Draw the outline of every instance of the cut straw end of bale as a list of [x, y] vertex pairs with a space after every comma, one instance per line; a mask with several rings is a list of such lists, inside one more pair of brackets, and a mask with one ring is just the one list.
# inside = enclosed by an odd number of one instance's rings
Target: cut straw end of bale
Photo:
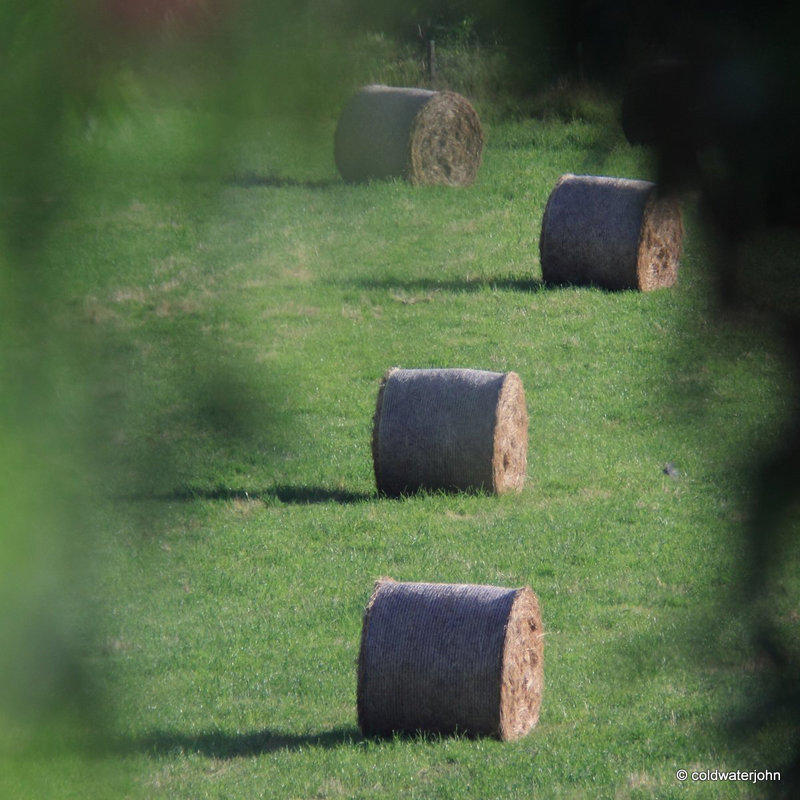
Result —
[[334, 156], [338, 171], [346, 182], [363, 182], [373, 179], [403, 178], [414, 184], [465, 186], [473, 184], [481, 162], [484, 140], [483, 131], [478, 114], [466, 98], [454, 92], [370, 85], [362, 88], [346, 104], [339, 119], [334, 138]]
[[633, 289], [647, 291], [671, 286], [676, 282], [683, 237], [682, 211], [678, 200], [661, 196], [653, 182], [618, 178], [567, 174], [561, 177], [549, 197], [543, 217], [540, 238], [540, 257], [543, 281], [553, 284], [593, 285], [612, 290]]
[[538, 600], [530, 588], [511, 589], [480, 585], [395, 582], [387, 577], [377, 582], [364, 614], [358, 665], [357, 696], [358, 723], [364, 735], [390, 735], [396, 732], [461, 733], [474, 736], [493, 736], [502, 740], [515, 740], [527, 734], [538, 722], [543, 690], [543, 630]]
[[379, 494], [397, 496], [422, 490], [437, 491], [483, 491], [498, 494], [522, 490], [527, 472], [528, 418], [522, 381], [515, 372], [501, 373], [469, 369], [408, 369], [392, 368], [385, 373], [379, 388], [373, 421], [372, 450], [374, 471]]

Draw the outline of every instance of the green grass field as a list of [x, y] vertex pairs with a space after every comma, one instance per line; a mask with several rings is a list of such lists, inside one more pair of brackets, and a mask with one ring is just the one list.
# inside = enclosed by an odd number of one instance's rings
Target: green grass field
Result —
[[[348, 187], [337, 177], [331, 152], [334, 122], [254, 124], [228, 142], [223, 165], [207, 160], [188, 112], [145, 107], [137, 114], [106, 118], [68, 139], [70, 173], [54, 214], [17, 316], [41, 315], [4, 358], [39, 390], [35, 399], [11, 391], [5, 402], [24, 417], [22, 429], [6, 431], [6, 501], [21, 503], [19, 535], [8, 535], [8, 591], [23, 659], [8, 668], [7, 695], [40, 694], [42, 702], [4, 711], [0, 794], [10, 797], [283, 798], [521, 798], [754, 797], [766, 784], [677, 781], [676, 770], [774, 770], [785, 746], [780, 734], [737, 741], [728, 726], [762, 690], [762, 671], [748, 634], [749, 611], [736, 591], [743, 572], [750, 472], [778, 438], [787, 410], [781, 353], [764, 329], [717, 314], [709, 266], [712, 255], [690, 201], [678, 286], [649, 294], [542, 286], [537, 246], [542, 213], [551, 188], [564, 171], [650, 178], [650, 162], [604, 117], [491, 122], [478, 182], [468, 189], [416, 188], [399, 181]], [[539, 726], [519, 742], [428, 737], [364, 740], [355, 725], [355, 671], [362, 613], [376, 577], [530, 587], [539, 596], [546, 633], [544, 696]], [[528, 482], [519, 496], [423, 495], [393, 501], [376, 497], [370, 451], [371, 419], [381, 374], [393, 365], [515, 370], [525, 385], [530, 423]], [[797, 630], [797, 576], [790, 563], [770, 599], [781, 625]], [[65, 691], [60, 713], [44, 711]], [[35, 533], [63, 529], [64, 540]]]

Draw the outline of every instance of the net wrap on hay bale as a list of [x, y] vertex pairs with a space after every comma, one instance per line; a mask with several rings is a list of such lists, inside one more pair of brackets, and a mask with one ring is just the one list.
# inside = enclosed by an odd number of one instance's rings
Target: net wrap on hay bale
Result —
[[388, 735], [394, 732], [462, 733], [511, 740], [524, 736], [538, 721], [543, 689], [543, 630], [538, 600], [529, 587], [517, 589], [478, 585], [396, 582], [390, 579], [378, 580], [364, 614], [358, 668], [357, 704], [358, 722], [364, 735]]
[[676, 200], [660, 196], [654, 183], [647, 181], [608, 177], [566, 174], [562, 176], [550, 194], [543, 217], [540, 238], [540, 256], [543, 281], [556, 284], [591, 284], [612, 290], [635, 289], [647, 291], [671, 286], [676, 282], [683, 235], [681, 206]]
[[363, 182], [371, 179], [404, 178], [415, 184], [434, 184], [456, 186], [466, 186], [473, 183], [481, 163], [484, 139], [482, 127], [477, 113], [467, 99], [455, 92], [371, 85], [362, 88], [346, 104], [339, 119], [334, 138], [334, 156], [338, 171], [346, 182]]
[[372, 453], [377, 488], [381, 494], [396, 496], [422, 490], [468, 491], [475, 490], [499, 494], [522, 489], [527, 471], [528, 418], [522, 381], [515, 372], [501, 373], [470, 369], [408, 369], [392, 368], [384, 374], [378, 394], [373, 422]]

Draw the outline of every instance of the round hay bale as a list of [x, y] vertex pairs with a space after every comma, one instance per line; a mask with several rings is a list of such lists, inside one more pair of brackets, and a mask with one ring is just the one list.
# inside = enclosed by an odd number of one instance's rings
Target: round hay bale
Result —
[[450, 491], [480, 490], [498, 494], [521, 489], [527, 474], [528, 418], [522, 381], [515, 372], [500, 373], [470, 369], [408, 369], [392, 368], [384, 374], [378, 393], [373, 423], [372, 443], [373, 465], [379, 493], [396, 497], [422, 489]]
[[404, 178], [415, 184], [437, 184], [453, 186], [466, 186], [473, 183], [481, 162], [484, 139], [480, 119], [471, 104], [462, 96], [453, 92], [371, 85], [363, 88], [348, 101], [339, 119], [334, 139], [334, 156], [338, 171], [346, 182], [363, 182], [371, 179]]
[[390, 579], [378, 580], [364, 614], [358, 665], [357, 698], [358, 723], [364, 735], [388, 735], [394, 732], [460, 733], [493, 736], [505, 741], [523, 737], [538, 721], [543, 689], [543, 631], [538, 600], [530, 588], [510, 589], [495, 586], [396, 582]]
[[567, 174], [561, 177], [549, 197], [543, 217], [540, 238], [540, 257], [543, 281], [556, 284], [591, 284], [612, 290], [633, 289], [648, 291], [673, 285], [676, 279], [682, 245], [683, 229], [681, 207], [676, 200], [660, 196], [654, 183], [640, 180]]

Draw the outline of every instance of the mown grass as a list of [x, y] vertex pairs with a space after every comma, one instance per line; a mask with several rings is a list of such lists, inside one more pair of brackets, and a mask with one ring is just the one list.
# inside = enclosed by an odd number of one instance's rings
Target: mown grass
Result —
[[[737, 744], [727, 726], [760, 690], [763, 667], [754, 657], [736, 587], [746, 551], [748, 474], [776, 438], [786, 411], [781, 355], [767, 332], [746, 324], [729, 325], [716, 314], [708, 271], [711, 253], [690, 203], [679, 286], [647, 295], [543, 286], [538, 259], [539, 225], [548, 193], [563, 171], [650, 177], [648, 156], [628, 146], [608, 120], [554, 118], [492, 124], [478, 182], [470, 189], [415, 188], [398, 181], [350, 187], [338, 180], [332, 160], [333, 119], [300, 136], [294, 124], [255, 125], [231, 145], [223, 169], [197, 167], [190, 114], [145, 108], [140, 116], [102, 122], [73, 141], [80, 190], [65, 196], [41, 258], [60, 277], [44, 308], [63, 341], [52, 343], [59, 406], [88, 424], [81, 457], [88, 462], [81, 513], [96, 533], [86, 543], [74, 624], [80, 641], [80, 707], [99, 697], [97, 718], [5, 726], [16, 755], [1, 781], [14, 796], [43, 794], [149, 797], [543, 797], [751, 797], [758, 787], [739, 783], [681, 785], [676, 769], [774, 769], [781, 741]], [[540, 598], [546, 631], [544, 699], [539, 727], [518, 743], [427, 736], [365, 741], [355, 723], [355, 669], [362, 611], [377, 576], [401, 579], [531, 586]], [[391, 366], [458, 366], [517, 371], [525, 384], [530, 419], [529, 478], [523, 493], [510, 497], [432, 494], [387, 501], [376, 497], [370, 459], [371, 417], [380, 376]], [[773, 598], [785, 626], [796, 626], [796, 576], [789, 567]]]

